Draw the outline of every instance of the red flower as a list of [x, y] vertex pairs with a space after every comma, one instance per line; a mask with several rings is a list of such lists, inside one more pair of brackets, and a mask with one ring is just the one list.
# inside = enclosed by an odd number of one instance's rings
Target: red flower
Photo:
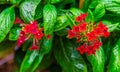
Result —
[[103, 32], [102, 32], [101, 28], [96, 28], [92, 31], [94, 32], [96, 36], [101, 36]]
[[36, 34], [38, 30], [38, 27], [37, 22], [33, 21], [35, 22], [31, 22], [31, 23], [26, 25], [24, 28], [24, 30], [26, 34], [31, 33], [32, 34]]
[[90, 45], [88, 47], [87, 45], [86, 51], [88, 55], [95, 54], [96, 50], [94, 47], [95, 46]]
[[108, 27], [101, 22], [103, 21], [100, 21], [99, 25], [98, 23], [98, 28], [102, 31], [102, 35], [105, 37], [107, 37], [111, 34], [108, 32]]
[[47, 39], [50, 39], [51, 37], [51, 35], [47, 35]]
[[95, 49], [97, 49], [103, 44], [99, 41], [95, 41], [93, 46], [94, 46]]
[[110, 33], [108, 31], [108, 27], [102, 23], [102, 21], [100, 21], [100, 23], [97, 25], [96, 23], [92, 23], [92, 21], [91, 21], [87, 23], [85, 21], [87, 14], [88, 13], [84, 14], [80, 14], [77, 18], [76, 16], [76, 22], [80, 22], [80, 24], [78, 25], [73, 26], [72, 29], [73, 30], [68, 30], [68, 38], [76, 38], [78, 43], [79, 42], [83, 43], [84, 44], [77, 48], [77, 50], [81, 53], [79, 54], [84, 54], [86, 52], [88, 55], [95, 54], [96, 50], [99, 49], [102, 44], [103, 43], [99, 41], [99, 37], [105, 36], [103, 37], [108, 37]]
[[29, 50], [38, 50], [39, 49], [37, 45], [39, 41], [37, 40], [40, 40], [44, 35], [42, 31], [43, 31], [43, 28], [39, 28], [37, 22], [35, 21], [31, 22], [29, 23], [31, 24], [26, 24], [22, 26], [24, 26], [20, 33], [19, 38], [17, 42], [18, 46], [22, 45], [25, 41], [31, 37], [33, 38], [33, 46], [29, 48], [31, 49]]
[[25, 33], [26, 34], [30, 33], [30, 28], [31, 26], [29, 24], [27, 25], [23, 28], [23, 30]]
[[81, 19], [85, 19], [88, 15], [88, 13], [83, 14], [79, 15], [83, 18]]
[[98, 39], [97, 38], [94, 32], [93, 31], [87, 34], [88, 41], [94, 40]]
[[103, 35], [104, 37], [108, 37], [110, 34], [107, 29], [104, 29], [103, 31]]
[[81, 16], [77, 16], [79, 17], [76, 17], [76, 22], [82, 22], [82, 20], [83, 20]]
[[68, 38], [72, 38], [76, 36], [76, 33], [72, 30], [68, 30]]
[[84, 45], [81, 45], [81, 46], [76, 49], [81, 53], [79, 54], [82, 54], [86, 52], [86, 49]]
[[42, 30], [38, 30], [34, 37], [37, 39], [41, 39], [44, 35], [42, 32]]
[[74, 32], [77, 33], [75, 32], [80, 32], [80, 30], [79, 26], [74, 26], [72, 27]]
[[40, 48], [36, 45], [31, 46], [29, 49], [32, 50], [38, 50]]
[[17, 46], [19, 47], [26, 41], [26, 37], [24, 31], [21, 31], [17, 42]]
[[76, 22], [82, 22], [82, 20], [86, 20], [85, 19], [88, 14], [86, 12], [85, 14], [81, 14], [77, 17], [76, 18]]
[[98, 28], [102, 29], [101, 30], [107, 27], [106, 26], [106, 25], [103, 24], [101, 20], [99, 24], [98, 23]]
[[14, 23], [15, 24], [19, 24], [23, 23], [17, 16]]
[[80, 31], [85, 31], [86, 30], [86, 26], [87, 26], [86, 22], [82, 22], [84, 23], [79, 24], [79, 27]]

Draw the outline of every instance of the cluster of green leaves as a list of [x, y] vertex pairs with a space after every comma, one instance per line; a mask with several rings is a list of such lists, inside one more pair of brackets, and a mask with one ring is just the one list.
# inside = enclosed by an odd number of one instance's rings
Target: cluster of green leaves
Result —
[[[51, 35], [51, 36], [50, 40], [45, 37], [41, 40], [41, 42], [39, 50], [35, 51], [31, 51], [28, 49], [31, 45], [32, 40], [29, 40], [23, 44], [20, 49], [16, 51], [15, 58], [16, 65], [18, 65], [18, 72], [33, 72], [37, 70], [42, 70], [47, 69], [51, 71], [52, 72], [100, 72], [119, 72], [120, 70], [120, 40], [119, 36], [120, 26], [120, 15], [120, 9], [119, 11], [120, 5], [120, 1], [118, 0], [85, 0], [81, 11], [78, 7], [79, 0], [11, 0], [5, 1], [7, 0], [3, 0], [1, 1], [0, 2], [0, 51], [0, 56], [2, 56], [6, 51], [7, 50], [12, 49], [15, 47], [15, 43], [19, 36], [20, 31], [21, 29], [19, 25], [13, 25], [14, 22], [16, 17], [20, 17], [25, 23], [29, 23], [31, 21], [36, 20], [39, 22], [39, 26], [44, 28], [44, 32], [45, 36], [49, 35]], [[73, 39], [73, 40], [68, 39], [67, 36], [67, 32], [70, 27], [75, 24], [75, 17], [84, 12], [88, 12], [88, 18], [87, 16], [86, 22], [90, 22], [90, 21], [98, 23], [102, 19], [103, 23], [107, 25], [111, 33], [110, 37], [106, 39], [102, 38], [101, 39], [102, 43], [103, 41], [103, 46], [97, 51], [95, 55], [89, 55], [91, 56], [84, 55], [80, 55], [78, 51], [76, 51], [76, 47], [77, 48], [79, 44]]]

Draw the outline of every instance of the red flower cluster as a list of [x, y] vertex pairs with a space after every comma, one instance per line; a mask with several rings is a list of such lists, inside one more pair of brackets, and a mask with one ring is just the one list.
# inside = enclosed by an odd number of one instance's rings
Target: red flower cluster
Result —
[[43, 28], [39, 28], [37, 21], [31, 21], [30, 24], [26, 24], [22, 22], [19, 18], [16, 18], [16, 21], [14, 22], [15, 24], [18, 23], [22, 23], [23, 25], [22, 24], [23, 27], [21, 31], [18, 39], [17, 44], [19, 47], [27, 40], [31, 37], [33, 38], [33, 45], [28, 49], [33, 50], [38, 50], [39, 48], [38, 44], [38, 40], [42, 40], [41, 39], [44, 35], [42, 31], [43, 31]]
[[76, 18], [76, 22], [79, 22], [79, 24], [75, 26], [72, 27], [72, 30], [68, 30], [68, 38], [76, 38], [78, 42], [80, 42], [84, 45], [82, 45], [76, 49], [81, 52], [80, 53], [80, 54], [84, 54], [86, 52], [89, 56], [91, 54], [95, 54], [96, 50], [100, 48], [99, 47], [103, 44], [99, 41], [99, 38], [103, 36], [104, 37], [108, 37], [110, 33], [109, 34], [107, 26], [102, 23], [102, 22], [101, 20], [99, 24], [91, 23], [93, 22], [86, 23], [85, 20], [87, 16], [87, 13], [83, 14], [79, 14], [81, 15]]

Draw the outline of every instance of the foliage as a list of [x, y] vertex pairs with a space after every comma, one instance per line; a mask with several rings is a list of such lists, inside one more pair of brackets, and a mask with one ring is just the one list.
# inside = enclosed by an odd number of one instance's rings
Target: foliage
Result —
[[[120, 1], [118, 0], [1, 0], [0, 3], [0, 55], [1, 57], [9, 51], [13, 50], [17, 44], [21, 34], [21, 31], [26, 31], [24, 30], [28, 28], [26, 27], [29, 26], [31, 30], [34, 26], [30, 26], [35, 20], [37, 25], [36, 30], [37, 28], [38, 34], [27, 31], [26, 36], [31, 33], [32, 35], [29, 39], [25, 40], [24, 44], [20, 45], [19, 49], [15, 51], [15, 62], [18, 68], [18, 72], [34, 72], [38, 70], [43, 70], [47, 69], [51, 72], [119, 72], [120, 70], [120, 17]], [[76, 49], [81, 43], [76, 42], [76, 39], [69, 39], [68, 35], [68, 31], [72, 28], [75, 23], [75, 19], [81, 14], [84, 14], [82, 13], [87, 13], [88, 15], [86, 19], [87, 24], [88, 23], [90, 22], [98, 24], [100, 21], [107, 26], [110, 33], [110, 36], [107, 38], [101, 37], [100, 40], [102, 42], [102, 46], [93, 54], [92, 55], [84, 54], [79, 53]], [[34, 43], [33, 38], [35, 39], [35, 43], [37, 47], [35, 50], [35, 45], [31, 51], [30, 47], [33, 46], [32, 42]], [[40, 32], [44, 33], [44, 36], [39, 36]], [[20, 18], [21, 19], [17, 19], [18, 24], [17, 22], [16, 24], [16, 18]], [[38, 38], [38, 43], [36, 39], [36, 38]], [[34, 36], [37, 35], [36, 37]]]

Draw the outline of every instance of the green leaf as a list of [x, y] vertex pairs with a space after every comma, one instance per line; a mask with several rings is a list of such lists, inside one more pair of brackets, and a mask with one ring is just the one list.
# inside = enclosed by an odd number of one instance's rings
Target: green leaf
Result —
[[17, 27], [15, 27], [11, 29], [9, 36], [9, 40], [10, 40], [14, 41], [18, 39], [21, 28]]
[[48, 4], [44, 6], [43, 10], [43, 14], [44, 26], [44, 33], [46, 36], [53, 33], [54, 29], [54, 25], [56, 21], [57, 15], [57, 11], [55, 7], [55, 6]]
[[73, 15], [75, 17], [81, 15], [79, 14], [84, 12], [77, 8], [70, 8], [70, 11]]
[[79, 53], [75, 48], [76, 48], [76, 46], [75, 42], [72, 42], [69, 40], [64, 39], [60, 38], [61, 39], [57, 38], [56, 39], [54, 45], [54, 54], [57, 61], [60, 65], [62, 68], [64, 72], [87, 72], [87, 68], [85, 63], [82, 57]]
[[41, 43], [41, 52], [42, 54], [46, 54], [49, 53], [52, 47], [53, 37], [55, 35], [51, 34], [50, 36], [52, 37], [49, 39], [45, 37], [43, 37], [43, 39]]
[[18, 4], [22, 1], [20, 0], [11, 0], [9, 1], [13, 4]]
[[43, 54], [41, 52], [40, 54], [38, 50], [34, 50], [32, 51], [28, 50], [22, 63], [20, 68], [20, 72], [34, 72], [36, 68], [37, 68], [43, 57]]
[[120, 38], [112, 50], [109, 63], [108, 68], [108, 72], [119, 72], [120, 70]]
[[67, 19], [66, 15], [62, 15], [58, 17], [57, 16], [57, 20], [54, 27], [54, 31], [58, 31], [63, 29], [70, 24], [70, 22], [68, 18]]
[[90, 21], [94, 22], [94, 17], [92, 12], [89, 8], [88, 10], [88, 15], [86, 19], [86, 22], [90, 22]]
[[52, 47], [53, 34], [51, 34], [51, 38], [49, 39], [45, 37], [43, 37], [43, 38], [40, 45], [40, 50], [38, 51], [32, 51], [28, 50], [22, 63], [20, 70], [20, 72], [34, 72], [37, 67], [38, 67], [41, 62], [44, 55], [50, 52], [50, 51]]
[[51, 0], [51, 3], [55, 4], [63, 1], [64, 0]]
[[40, 18], [42, 18], [43, 14], [43, 5], [40, 3], [37, 7], [35, 11], [35, 15], [34, 18], [36, 20]]
[[107, 0], [109, 1], [104, 1], [105, 6], [106, 10], [107, 10], [114, 13], [119, 14], [120, 14], [120, 0]]
[[2, 12], [0, 15], [0, 42], [2, 42], [10, 30], [13, 25], [13, 23], [15, 19], [15, 14], [14, 9], [15, 8], [12, 7], [8, 8], [3, 11]]
[[75, 25], [75, 18], [81, 14], [79, 13], [83, 13], [80, 9], [76, 8], [72, 8], [68, 11], [70, 11], [70, 13], [66, 13], [67, 18], [68, 18], [71, 23], [69, 24], [72, 28], [73, 25]]
[[99, 3], [99, 1], [97, 0], [94, 1], [93, 0], [89, 6], [89, 8], [95, 8]]
[[25, 21], [23, 22], [29, 23], [29, 22], [34, 20], [35, 12], [36, 9], [38, 5], [41, 1], [42, 0], [34, 0], [36, 1], [32, 0], [27, 0], [25, 1], [21, 4], [19, 8], [20, 10], [20, 14], [21, 18]]
[[101, 4], [98, 4], [93, 12], [94, 17], [95, 21], [97, 21], [102, 17], [104, 16], [105, 12], [105, 8], [103, 3], [99, 3]]
[[105, 58], [104, 52], [102, 48], [98, 49], [100, 50], [97, 50], [96, 54], [94, 55], [87, 56], [87, 58], [92, 65], [93, 71], [94, 72], [104, 72], [104, 68]]

